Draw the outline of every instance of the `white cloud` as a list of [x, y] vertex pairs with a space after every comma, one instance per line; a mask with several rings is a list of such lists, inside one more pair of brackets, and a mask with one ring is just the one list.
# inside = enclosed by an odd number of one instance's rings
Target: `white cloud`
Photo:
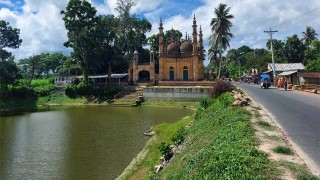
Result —
[[0, 0], [0, 5], [5, 5], [11, 7], [15, 6], [14, 5], [10, 0]]
[[71, 51], [69, 50], [62, 45], [67, 40], [66, 32], [60, 11], [66, 7], [67, 1], [59, 1], [57, 2], [53, 0], [41, 1], [43, 0], [26, 0], [24, 5], [22, 7], [22, 12], [11, 11], [8, 9], [2, 8], [0, 11], [0, 18], [5, 20], [9, 22], [12, 27], [20, 28], [20, 37], [23, 41], [19, 49], [15, 49], [11, 50], [16, 57], [16, 59], [20, 59], [44, 52], [49, 52], [62, 51], [66, 53]]

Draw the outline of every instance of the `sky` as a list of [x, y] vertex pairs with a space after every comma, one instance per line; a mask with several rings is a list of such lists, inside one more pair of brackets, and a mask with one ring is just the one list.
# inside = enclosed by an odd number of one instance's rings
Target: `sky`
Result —
[[[192, 34], [192, 23], [193, 17], [195, 14], [199, 31], [200, 24], [203, 31], [204, 44], [206, 51], [209, 47], [208, 37], [212, 34], [210, 26], [211, 19], [214, 17], [214, 10], [220, 3], [224, 3], [231, 8], [230, 12], [234, 17], [231, 21], [233, 25], [230, 32], [235, 36], [230, 42], [230, 48], [237, 48], [243, 45], [246, 45], [252, 48], [266, 48], [266, 43], [270, 36], [263, 31], [271, 29], [279, 31], [273, 34], [273, 38], [281, 40], [286, 40], [288, 36], [296, 34], [301, 38], [307, 26], [311, 26], [320, 34], [320, 0], [254, 0], [222, 0], [218, 1], [212, 0], [135, 0], [137, 5], [132, 8], [132, 13], [136, 14], [139, 18], [146, 18], [152, 25], [152, 30], [146, 35], [149, 36], [158, 33], [159, 21], [162, 18], [165, 31], [173, 28], [179, 30], [183, 33]], [[10, 26], [20, 29], [20, 37], [23, 41], [19, 49], [7, 49], [15, 55], [15, 59], [18, 60], [45, 52], [51, 53], [60, 51], [67, 55], [73, 50], [62, 46], [67, 39], [67, 32], [64, 25], [60, 11], [65, 9], [69, 0], [0, 0], [0, 20], [4, 20], [10, 23]], [[97, 10], [98, 14], [111, 14], [118, 15], [114, 9], [116, 6], [116, 0], [88, 0]], [[209, 64], [207, 59], [204, 64]]]

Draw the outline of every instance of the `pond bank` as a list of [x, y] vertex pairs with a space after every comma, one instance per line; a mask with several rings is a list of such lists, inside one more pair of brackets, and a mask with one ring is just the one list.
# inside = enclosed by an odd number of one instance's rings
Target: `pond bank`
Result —
[[[269, 160], [268, 156], [265, 152], [258, 150], [260, 142], [256, 139], [251, 121], [252, 113], [241, 107], [229, 107], [234, 100], [231, 95], [225, 94], [217, 98], [208, 100], [209, 106], [206, 108], [199, 106], [194, 116], [180, 121], [176, 123], [159, 125], [152, 128], [157, 134], [148, 143], [142, 151], [117, 179], [202, 179], [265, 179], [276, 179], [283, 176], [282, 165], [276, 164]], [[171, 140], [172, 134], [165, 133], [169, 131], [177, 131], [177, 126], [186, 126], [192, 120], [192, 126], [185, 131], [187, 131], [184, 144], [184, 150], [179, 154], [175, 155], [168, 165], [159, 173], [154, 173], [154, 167], [159, 163], [160, 153], [158, 148], [161, 142], [166, 142], [172, 144]], [[307, 172], [309, 171], [299, 170], [302, 174], [295, 174], [296, 178], [306, 177], [313, 179], [318, 179]]]

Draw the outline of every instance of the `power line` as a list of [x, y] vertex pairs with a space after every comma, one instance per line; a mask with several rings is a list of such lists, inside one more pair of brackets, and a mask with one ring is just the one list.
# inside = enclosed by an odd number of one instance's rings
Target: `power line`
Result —
[[[293, 18], [287, 20], [272, 27], [273, 28], [274, 28], [289, 22], [293, 20], [297, 19], [301, 17], [316, 11], [320, 9], [320, 7], [318, 7], [316, 8], [311, 10], [300, 15]], [[264, 42], [265, 40], [266, 39], [261, 39], [263, 40], [260, 40], [251, 44], [251, 46], [255, 46], [256, 45]]]
[[290, 21], [294, 20], [306, 15], [311, 13], [320, 9], [320, 7], [318, 7], [314, 9], [305, 13], [295, 17], [287, 20], [281, 23], [280, 23], [277, 25], [271, 28], [274, 28], [278, 26], [282, 25], [289, 22]]

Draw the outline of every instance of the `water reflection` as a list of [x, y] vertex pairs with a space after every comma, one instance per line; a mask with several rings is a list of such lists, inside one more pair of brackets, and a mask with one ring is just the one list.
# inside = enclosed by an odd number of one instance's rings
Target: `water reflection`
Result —
[[40, 112], [11, 117], [1, 117], [0, 126], [1, 141], [0, 142], [0, 164], [1, 174], [0, 179], [105, 179], [115, 178], [130, 162], [143, 147], [148, 138], [142, 134], [152, 126], [165, 122], [174, 122], [183, 117], [191, 114], [191, 111], [186, 109], [145, 107], [137, 108], [118, 108], [99, 106], [90, 106], [86, 107], [69, 107], [48, 112]]

